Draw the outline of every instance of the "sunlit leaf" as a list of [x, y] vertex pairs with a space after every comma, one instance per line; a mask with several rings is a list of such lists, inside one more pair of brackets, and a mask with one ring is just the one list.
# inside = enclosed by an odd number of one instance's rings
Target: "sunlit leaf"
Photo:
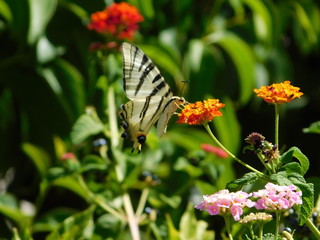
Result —
[[249, 6], [252, 10], [255, 29], [258, 38], [263, 41], [269, 44], [270, 46], [272, 39], [272, 19], [267, 7], [266, 6], [264, 2], [265, 1], [257, 0], [242, 0], [242, 3], [243, 2]]
[[252, 49], [250, 47], [247, 43], [235, 35], [229, 32], [218, 32], [210, 35], [204, 39], [209, 43], [219, 45], [230, 57], [234, 64], [239, 76], [240, 91], [239, 94], [239, 103], [244, 104], [248, 101], [252, 94], [252, 90], [254, 86], [255, 67], [255, 61]]
[[28, 0], [29, 4], [30, 21], [28, 35], [28, 40], [29, 44], [34, 44], [40, 37], [44, 32], [47, 25], [55, 12], [58, 1], [56, 0]]
[[100, 133], [104, 128], [103, 124], [102, 123], [99, 119], [95, 117], [91, 114], [83, 114], [83, 115], [79, 117], [79, 118], [74, 125], [71, 132], [71, 138], [73, 143], [75, 144], [79, 144], [84, 141], [87, 137]]
[[5, 19], [6, 19], [10, 24], [12, 20], [12, 14], [10, 9], [6, 2], [4, 0], [0, 0], [0, 16], [1, 16]]
[[44, 176], [48, 170], [50, 162], [50, 159], [48, 153], [47, 153], [42, 149], [39, 147], [29, 143], [23, 143], [22, 145], [22, 149], [24, 152], [30, 159], [34, 164], [38, 171], [40, 175]]
[[315, 133], [320, 134], [320, 121], [319, 121], [312, 123], [308, 128], [304, 128], [303, 131], [305, 133]]

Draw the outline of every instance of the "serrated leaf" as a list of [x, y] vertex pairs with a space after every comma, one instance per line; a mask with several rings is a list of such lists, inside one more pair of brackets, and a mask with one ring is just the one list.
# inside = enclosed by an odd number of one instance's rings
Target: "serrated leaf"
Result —
[[304, 128], [303, 131], [305, 133], [315, 133], [320, 134], [320, 121], [319, 121], [312, 123], [308, 128]]
[[[303, 175], [308, 171], [309, 167], [309, 161], [307, 157], [301, 152], [299, 148], [295, 147], [293, 147], [291, 148], [281, 156], [280, 160], [282, 164], [283, 165], [287, 163], [289, 163], [293, 161], [292, 158], [294, 157], [299, 161], [300, 165], [300, 174]], [[283, 167], [285, 167], [284, 165]]]
[[78, 119], [74, 125], [71, 132], [71, 139], [74, 145], [75, 144], [79, 144], [84, 141], [87, 137], [100, 133], [104, 128], [104, 127], [101, 121], [96, 118], [94, 118], [92, 114], [82, 114]]
[[292, 183], [288, 178], [288, 176], [286, 172], [284, 171], [282, 171], [275, 174], [272, 174], [270, 177], [270, 178], [272, 182], [276, 182], [279, 185], [284, 186], [288, 186], [292, 184]]
[[297, 173], [293, 173], [288, 175], [288, 179], [296, 186], [302, 191], [302, 198], [303, 204], [298, 206], [297, 208], [299, 209], [298, 213], [299, 221], [299, 225], [303, 225], [310, 216], [312, 212], [314, 205], [314, 187], [312, 183], [306, 183], [306, 182], [302, 175], [301, 175]]
[[226, 188], [230, 190], [231, 191], [237, 191], [241, 189], [242, 189], [243, 186], [254, 183], [255, 182], [259, 179], [259, 177], [256, 173], [252, 172], [246, 173], [243, 177], [232, 181], [227, 184]]

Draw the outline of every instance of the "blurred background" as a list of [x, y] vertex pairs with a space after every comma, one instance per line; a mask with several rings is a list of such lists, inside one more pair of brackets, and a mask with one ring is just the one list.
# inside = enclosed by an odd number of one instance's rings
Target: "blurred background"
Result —
[[[153, 128], [140, 155], [130, 153], [132, 143], [120, 139], [121, 130], [117, 113], [121, 104], [127, 101], [122, 88], [122, 59], [119, 47], [122, 41], [130, 41], [141, 48], [156, 64], [175, 94], [193, 102], [216, 97], [227, 106], [222, 110], [223, 116], [213, 120], [214, 133], [226, 147], [244, 161], [258, 169], [263, 169], [254, 156], [241, 150], [245, 145], [244, 138], [252, 132], [259, 132], [272, 142], [274, 138], [274, 108], [256, 97], [253, 92], [254, 88], [288, 80], [295, 86], [300, 87], [304, 96], [280, 107], [280, 150], [284, 151], [293, 146], [297, 147], [310, 159], [311, 167], [307, 175], [310, 181], [319, 175], [320, 161], [320, 137], [317, 131], [306, 133], [303, 129], [320, 120], [320, 2], [315, 0], [272, 1], [268, 0], [170, 0], [132, 0], [126, 2], [136, 7], [143, 18], [133, 37], [125, 38], [88, 29], [91, 14], [101, 11], [112, 4], [112, 0], [28, 0], [0, 0], [0, 240], [20, 235], [21, 239], [109, 239], [125, 239], [128, 230], [100, 209], [90, 211], [91, 235], [71, 235], [75, 238], [61, 238], [61, 223], [67, 218], [87, 209], [92, 203], [73, 176], [80, 173], [91, 192], [102, 194], [106, 201], [114, 202], [125, 188], [129, 191], [134, 206], [138, 205], [140, 195], [146, 187], [141, 179], [147, 176], [152, 182], [146, 205], [149, 215], [152, 208], [159, 216], [144, 224], [146, 239], [168, 239], [168, 215], [177, 230], [183, 230], [182, 215], [191, 212], [187, 202], [194, 202], [203, 194], [209, 194], [225, 187], [227, 182], [243, 175], [247, 170], [229, 158], [223, 159], [219, 155], [204, 148], [202, 144], [214, 144], [202, 126], [177, 125], [177, 116], [172, 117], [166, 135], [159, 140]], [[209, 230], [218, 233], [222, 223], [206, 215]], [[114, 167], [120, 161], [124, 179], [116, 178]], [[78, 226], [88, 222], [89, 217]]]

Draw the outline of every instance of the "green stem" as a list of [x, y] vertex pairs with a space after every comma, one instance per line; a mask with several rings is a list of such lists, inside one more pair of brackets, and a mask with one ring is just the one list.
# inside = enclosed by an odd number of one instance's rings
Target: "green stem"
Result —
[[226, 225], [226, 227], [228, 234], [230, 240], [233, 240], [231, 229], [230, 216], [231, 215], [225, 215], [224, 218]]
[[309, 218], [308, 218], [306, 222], [306, 224], [307, 226], [317, 239], [320, 239], [320, 233], [318, 229], [312, 222]]
[[279, 149], [279, 105], [277, 104], [275, 104], [275, 143]]
[[262, 239], [263, 235], [263, 224], [259, 224], [259, 239], [262, 240], [263, 238]]
[[235, 160], [250, 170], [265, 178], [267, 178], [267, 176], [261, 172], [257, 170], [249, 165], [245, 163], [234, 155], [227, 149], [222, 145], [214, 135], [211, 130], [208, 124], [209, 123], [207, 123], [203, 125], [209, 134], [211, 138], [212, 138], [217, 145], [218, 145], [226, 152]]
[[276, 222], [275, 235], [275, 239], [278, 239], [278, 233], [280, 224], [281, 212], [280, 211], [276, 211]]
[[97, 196], [95, 196], [95, 194], [91, 192], [84, 180], [82, 176], [82, 175], [78, 174], [77, 177], [78, 182], [82, 188], [86, 193], [88, 197], [87, 201], [88, 200], [91, 201], [99, 206], [107, 212], [118, 218], [122, 221], [125, 222], [126, 220], [124, 216], [106, 203], [105, 202], [101, 197]]
[[127, 214], [127, 219], [129, 226], [131, 234], [132, 239], [135, 240], [140, 240], [140, 235], [138, 223], [138, 220], [133, 210], [133, 208], [130, 197], [128, 193], [124, 193], [123, 195], [124, 207]]
[[249, 229], [252, 239], [254, 239], [254, 233], [252, 224], [250, 224], [249, 227]]
[[148, 197], [149, 193], [149, 188], [144, 188], [141, 195], [138, 206], [136, 211], [136, 215], [138, 219], [142, 214]]

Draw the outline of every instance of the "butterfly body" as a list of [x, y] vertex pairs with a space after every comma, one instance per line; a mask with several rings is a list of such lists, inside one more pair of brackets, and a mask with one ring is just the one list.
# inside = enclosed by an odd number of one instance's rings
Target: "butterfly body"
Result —
[[184, 98], [173, 96], [170, 88], [165, 81], [160, 72], [152, 61], [137, 47], [128, 43], [123, 43], [122, 47], [123, 59], [123, 86], [126, 96], [131, 100], [122, 106], [121, 105], [120, 117], [122, 120], [122, 126], [125, 130], [122, 136], [134, 142], [133, 147], [133, 152], [136, 148], [140, 153], [141, 149], [141, 146], [146, 140], [147, 135], [152, 127], [157, 121], [158, 135], [161, 136], [166, 132], [166, 127], [170, 117], [175, 112], [179, 105], [185, 102]]

